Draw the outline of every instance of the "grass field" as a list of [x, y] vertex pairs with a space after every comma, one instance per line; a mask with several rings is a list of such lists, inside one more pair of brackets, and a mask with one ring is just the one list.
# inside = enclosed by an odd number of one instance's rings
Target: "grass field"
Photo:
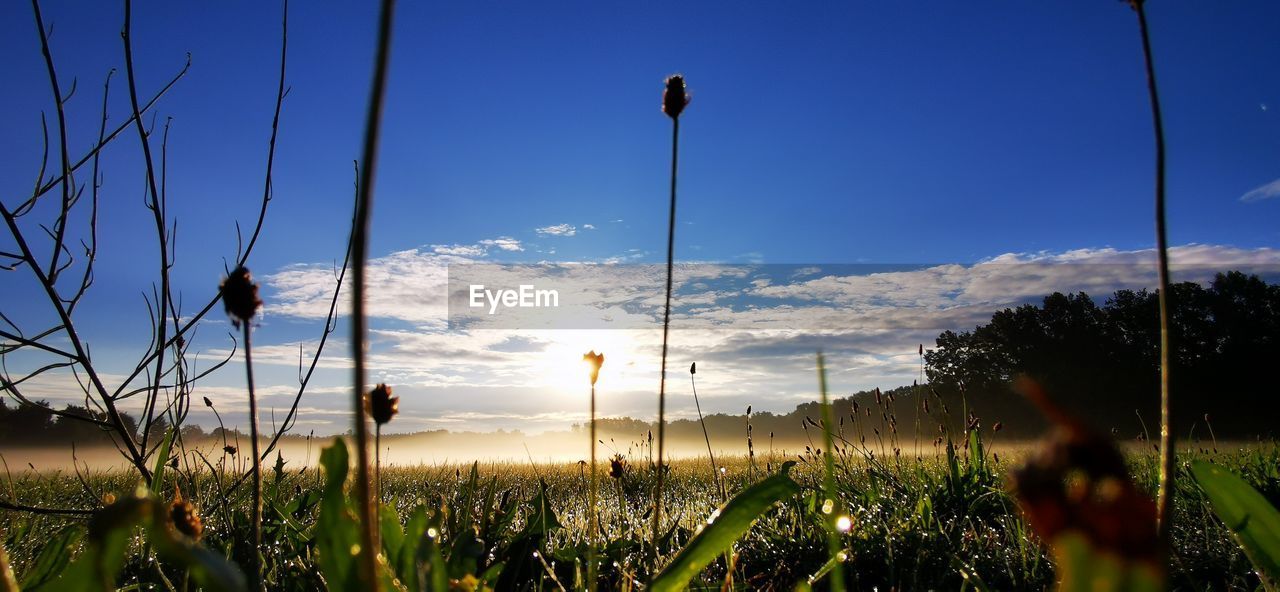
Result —
[[[1029, 529], [1006, 485], [1006, 473], [1020, 460], [956, 451], [954, 468], [944, 452], [920, 459], [885, 458], [837, 447], [835, 500], [828, 510], [850, 518], [838, 541], [845, 550], [844, 576], [851, 589], [1046, 589], [1055, 582], [1055, 567], [1047, 550]], [[587, 472], [582, 464], [481, 464], [385, 468], [382, 475], [383, 547], [392, 564], [402, 552], [398, 532], [409, 522], [436, 543], [456, 588], [572, 589], [583, 585], [589, 514]], [[693, 586], [791, 590], [822, 571], [829, 558], [821, 492], [823, 462], [816, 453], [779, 454], [717, 459], [730, 497], [780, 467], [785, 459], [797, 461], [789, 472], [802, 489], [762, 514], [748, 533], [735, 544], [729, 574], [724, 556], [697, 572]], [[326, 587], [317, 559], [325, 484], [324, 471], [287, 465], [266, 475], [265, 572], [271, 590], [312, 590]], [[654, 472], [643, 455], [618, 468], [601, 462], [599, 502], [601, 589], [640, 587], [649, 577], [647, 551]], [[1185, 474], [1178, 478], [1169, 586], [1181, 589], [1256, 589], [1260, 583], [1250, 563], [1212, 510], [1195, 481]], [[163, 500], [173, 499], [176, 485], [202, 516], [204, 546], [242, 566], [249, 560], [251, 489], [245, 484], [228, 493], [232, 478], [182, 462], [164, 487]], [[88, 517], [0, 511], [0, 525], [14, 570], [27, 589], [58, 589], [38, 586], [41, 567], [85, 541]], [[660, 542], [661, 564], [703, 527], [723, 501], [706, 458], [675, 461], [666, 480], [665, 507], [672, 526]], [[119, 471], [76, 478], [75, 474], [11, 474], [2, 485], [12, 499], [40, 507], [101, 506], [96, 497], [126, 496], [137, 484], [135, 475]], [[1179, 456], [1180, 468], [1195, 458], [1208, 459], [1241, 475], [1273, 502], [1280, 500], [1280, 451], [1273, 443], [1220, 452], [1189, 451]], [[170, 562], [158, 563], [141, 530], [133, 529], [120, 583], [140, 589], [183, 589], [186, 572]], [[1154, 494], [1158, 462], [1153, 454], [1129, 453], [1129, 468], [1138, 489]], [[421, 564], [432, 560], [420, 547]]]

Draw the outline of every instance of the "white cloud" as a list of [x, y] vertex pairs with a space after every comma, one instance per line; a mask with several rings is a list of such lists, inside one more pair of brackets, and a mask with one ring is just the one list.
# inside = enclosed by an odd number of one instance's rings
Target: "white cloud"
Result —
[[518, 252], [524, 250], [519, 240], [509, 237], [502, 236], [495, 239], [486, 239], [479, 242], [480, 245], [488, 247], [495, 247], [503, 251]]
[[485, 254], [486, 250], [480, 246], [476, 245], [437, 245], [432, 248], [435, 253], [446, 255], [452, 255], [464, 257], [479, 257]]
[[1280, 196], [1280, 178], [1253, 189], [1242, 195], [1239, 199], [1242, 202], [1250, 203]]
[[597, 227], [591, 224], [585, 224], [581, 227], [585, 230], [593, 230]]
[[535, 229], [536, 233], [543, 236], [560, 236], [571, 237], [576, 235], [578, 229], [574, 226], [566, 223], [548, 226]]
[[[1037, 301], [1047, 293], [1085, 291], [1100, 302], [1118, 288], [1152, 288], [1155, 282], [1153, 249], [1092, 248], [1061, 252], [1007, 253], [969, 265], [949, 264], [916, 269], [869, 272], [867, 268], [815, 265], [767, 275], [770, 266], [691, 264], [677, 266], [669, 371], [697, 361], [704, 412], [739, 412], [749, 403], [761, 410], [785, 412], [796, 402], [813, 398], [813, 352], [827, 352], [835, 392], [910, 384], [918, 375], [917, 344], [931, 345], [941, 330], [969, 330], [1002, 307]], [[371, 294], [370, 379], [396, 385], [405, 418], [420, 427], [448, 427], [452, 430], [519, 428], [531, 432], [560, 429], [580, 419], [584, 381], [580, 354], [593, 349], [608, 355], [601, 381], [601, 414], [650, 418], [660, 354], [663, 266], [547, 264], [547, 274], [565, 294], [578, 294], [559, 314], [595, 316], [623, 329], [565, 329], [565, 317], [528, 317], [518, 330], [481, 319], [467, 331], [445, 330], [447, 264], [485, 262], [429, 248], [396, 253], [370, 261]], [[1171, 249], [1174, 281], [1209, 281], [1216, 270], [1280, 270], [1280, 249], [1191, 244]], [[326, 312], [334, 281], [331, 266], [295, 266], [268, 277], [275, 315], [319, 318]], [[285, 376], [280, 383], [288, 385], [297, 366], [298, 343], [256, 344], [254, 361]], [[321, 390], [345, 379], [350, 362], [348, 345], [337, 339], [330, 343], [320, 367], [328, 376], [315, 383]], [[692, 409], [685, 381], [668, 381], [670, 414], [677, 416]], [[337, 413], [347, 406], [346, 398], [320, 391], [305, 404]], [[262, 390], [288, 402], [290, 389]], [[233, 373], [225, 384], [230, 402], [238, 378]], [[345, 423], [337, 421], [320, 430], [340, 430]], [[507, 281], [494, 275], [494, 286]]]

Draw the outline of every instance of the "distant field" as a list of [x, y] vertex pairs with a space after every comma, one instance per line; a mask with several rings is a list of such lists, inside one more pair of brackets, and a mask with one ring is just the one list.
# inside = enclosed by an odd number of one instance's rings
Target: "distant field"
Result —
[[[961, 589], [961, 566], [974, 572], [993, 589], [1042, 589], [1054, 583], [1054, 567], [1045, 549], [1030, 531], [1005, 488], [1005, 475], [1020, 454], [1012, 448], [979, 459], [960, 458], [963, 473], [950, 476], [945, 456], [928, 455], [922, 460], [847, 454], [837, 458], [836, 510], [851, 517], [851, 529], [840, 537], [848, 552], [846, 576], [854, 589]], [[408, 521], [416, 506], [448, 507], [442, 544], [465, 538], [467, 544], [453, 547], [452, 561], [461, 556], [476, 563], [476, 574], [504, 562], [509, 569], [526, 540], [515, 540], [536, 513], [540, 482], [545, 482], [550, 526], [541, 540], [543, 561], [518, 574], [520, 583], [548, 590], [575, 580], [575, 562], [581, 562], [588, 512], [586, 468], [578, 463], [545, 464], [480, 462], [446, 465], [385, 468], [382, 477], [382, 500], [391, 515]], [[822, 479], [821, 462], [813, 454], [758, 453], [754, 463], [744, 456], [717, 458], [730, 496], [788, 459], [798, 461], [791, 473], [804, 491], [766, 512], [735, 548], [732, 577], [735, 587], [790, 589], [819, 570], [828, 557], [817, 489]], [[266, 475], [266, 562], [272, 589], [307, 590], [324, 586], [314, 564], [316, 523], [323, 482], [322, 472], [295, 460]], [[1211, 510], [1192, 479], [1178, 479], [1171, 585], [1199, 589], [1253, 589], [1259, 584], [1249, 562]], [[653, 472], [643, 454], [628, 459], [620, 478], [611, 478], [609, 461], [600, 461], [600, 497], [596, 507], [602, 529], [606, 590], [643, 580]], [[205, 545], [243, 565], [249, 536], [247, 483], [227, 494], [232, 478], [214, 478], [221, 459], [209, 457], [210, 465], [180, 469], [172, 481], [203, 516]], [[137, 475], [122, 471], [94, 472], [82, 481], [67, 471], [41, 474], [14, 470], [0, 484], [7, 498], [34, 506], [93, 508], [109, 493], [121, 494], [136, 486]], [[706, 458], [673, 461], [665, 489], [666, 512], [675, 522], [663, 554], [684, 544], [723, 501]], [[0, 511], [0, 529], [19, 577], [35, 563], [44, 543], [62, 530], [83, 528], [87, 518]], [[1205, 454], [1189, 451], [1179, 459], [1208, 458], [1241, 474], [1274, 502], [1280, 499], [1280, 453], [1272, 443]], [[142, 559], [140, 538], [134, 539], [122, 584], [160, 582], [156, 565]], [[1155, 492], [1155, 458], [1144, 452], [1130, 452], [1130, 469], [1139, 488]], [[701, 572], [694, 582], [718, 589], [727, 576], [723, 558]], [[165, 574], [172, 582], [182, 577], [177, 571]]]

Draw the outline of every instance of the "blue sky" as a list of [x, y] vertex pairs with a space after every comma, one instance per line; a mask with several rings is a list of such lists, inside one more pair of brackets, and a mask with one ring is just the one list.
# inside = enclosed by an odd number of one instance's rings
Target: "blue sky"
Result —
[[[706, 2], [402, 3], [397, 14], [371, 251], [410, 303], [422, 268], [451, 260], [659, 262], [664, 258], [670, 124], [659, 108], [663, 78], [685, 73], [694, 100], [682, 118], [678, 259], [730, 263], [942, 263], [986, 261], [1006, 255], [1073, 259], [1068, 253], [1139, 254], [1153, 245], [1151, 126], [1135, 16], [1118, 1], [1007, 4]], [[1274, 36], [1280, 5], [1268, 2], [1205, 3], [1154, 0], [1148, 8], [1169, 146], [1170, 242], [1222, 256], [1269, 262], [1280, 239], [1280, 50]], [[192, 54], [192, 70], [158, 106], [157, 130], [171, 117], [168, 183], [172, 215], [179, 223], [176, 281], [190, 303], [206, 299], [236, 248], [234, 223], [249, 226], [257, 212], [278, 64], [280, 7], [267, 3], [147, 3], [135, 5], [134, 37], [141, 94], [149, 95]], [[290, 14], [288, 78], [270, 213], [250, 266], [265, 283], [261, 344], [288, 350], [318, 334], [312, 305], [320, 272], [342, 255], [351, 207], [352, 160], [358, 154], [373, 46], [372, 3], [293, 3]], [[154, 233], [143, 207], [136, 136], [127, 135], [104, 156], [105, 181], [98, 280], [81, 316], [101, 359], [122, 363], [145, 343], [145, 312], [139, 295], [155, 277]], [[29, 6], [10, 2], [0, 9], [0, 48], [5, 58], [0, 141], [0, 198], [8, 205], [23, 199], [40, 165], [40, 111], [54, 115]], [[64, 89], [78, 82], [69, 110], [73, 159], [92, 143], [100, 115], [101, 83], [110, 67], [122, 68], [116, 3], [48, 3], [43, 7]], [[388, 364], [381, 378], [405, 377], [406, 407], [428, 427], [432, 418], [481, 412], [440, 394], [465, 374], [448, 365], [425, 370]], [[430, 315], [387, 311], [375, 321], [375, 353], [408, 355], [410, 335], [435, 335]], [[512, 425], [577, 404], [551, 397], [539, 408], [514, 390], [491, 386], [485, 398], [520, 411], [505, 419], [467, 423], [478, 428]], [[48, 313], [23, 271], [6, 274], [2, 310], [35, 323]], [[799, 372], [710, 403], [714, 410], [737, 411], [765, 388], [801, 396], [812, 376]], [[843, 387], [910, 381], [910, 369], [859, 375], [854, 361]], [[217, 316], [201, 334], [207, 353], [228, 346]], [[120, 122], [127, 106], [122, 74], [115, 76], [110, 121]], [[282, 352], [279, 367], [263, 371], [284, 389], [293, 371]], [[337, 359], [320, 382], [338, 392], [346, 375]], [[230, 371], [209, 382], [232, 396], [237, 374]], [[477, 359], [504, 341], [467, 341]], [[617, 412], [637, 413], [651, 405], [638, 395]], [[440, 379], [413, 386], [417, 370]], [[316, 411], [340, 409], [318, 397]]]

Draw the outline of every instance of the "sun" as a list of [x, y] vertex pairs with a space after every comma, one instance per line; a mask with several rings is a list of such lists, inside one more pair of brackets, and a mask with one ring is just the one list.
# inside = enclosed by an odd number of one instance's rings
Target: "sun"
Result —
[[597, 391], [601, 393], [631, 390], [639, 386], [637, 367], [643, 356], [641, 344], [637, 339], [639, 332], [632, 330], [591, 330], [567, 331], [548, 332], [546, 339], [549, 343], [543, 351], [538, 362], [541, 385], [572, 396], [577, 393], [587, 393], [590, 388], [591, 365], [582, 358], [585, 353], [592, 351], [605, 354], [606, 358], [597, 382]]

